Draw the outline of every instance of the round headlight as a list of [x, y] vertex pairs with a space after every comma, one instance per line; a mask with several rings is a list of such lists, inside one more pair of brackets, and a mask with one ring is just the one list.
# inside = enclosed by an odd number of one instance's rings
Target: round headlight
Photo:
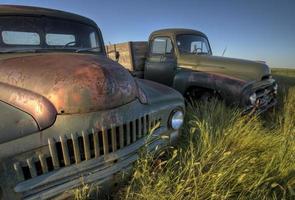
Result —
[[171, 114], [170, 119], [170, 127], [175, 130], [179, 129], [182, 125], [184, 120], [184, 113], [180, 110], [175, 110], [177, 111], [173, 111]]
[[249, 99], [251, 103], [251, 104], [255, 104], [256, 103], [256, 99], [257, 99], [256, 93], [252, 93], [254, 94], [250, 95]]

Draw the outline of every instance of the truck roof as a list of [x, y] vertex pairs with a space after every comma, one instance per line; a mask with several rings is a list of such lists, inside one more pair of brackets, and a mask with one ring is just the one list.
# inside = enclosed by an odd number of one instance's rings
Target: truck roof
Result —
[[71, 20], [78, 21], [87, 24], [97, 27], [96, 23], [92, 20], [88, 18], [72, 13], [53, 9], [43, 8], [30, 6], [10, 5], [0, 5], [0, 16], [44, 16], [61, 18]]
[[150, 34], [151, 36], [158, 35], [167, 35], [172, 36], [170, 35], [186, 34], [195, 34], [203, 36], [207, 38], [207, 36], [203, 33], [199, 31], [191, 29], [177, 28], [169, 28], [167, 29], [163, 29], [157, 30], [153, 32]]

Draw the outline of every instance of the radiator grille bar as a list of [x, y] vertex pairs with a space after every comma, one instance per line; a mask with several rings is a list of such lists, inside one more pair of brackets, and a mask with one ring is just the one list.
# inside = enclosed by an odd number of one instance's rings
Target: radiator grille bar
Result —
[[48, 141], [50, 154], [52, 159], [54, 169], [58, 169], [60, 166], [58, 161], [58, 157], [56, 148], [54, 140], [51, 138], [49, 138]]

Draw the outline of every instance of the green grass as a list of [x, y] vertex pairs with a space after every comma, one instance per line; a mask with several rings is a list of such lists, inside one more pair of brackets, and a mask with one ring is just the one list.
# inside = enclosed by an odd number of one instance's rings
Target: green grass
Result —
[[229, 199], [295, 199], [295, 70], [280, 70], [276, 69], [272, 71], [280, 86], [279, 103], [276, 109], [264, 116], [257, 117], [241, 116], [238, 110], [227, 107], [219, 102], [212, 102], [208, 104], [198, 104], [188, 109], [185, 123], [182, 133], [181, 141], [177, 147], [165, 151], [164, 155], [154, 156], [145, 152], [136, 164], [132, 178], [128, 185], [119, 191], [119, 199], [147, 199], [151, 200], [170, 199], [210, 199], [214, 200]]

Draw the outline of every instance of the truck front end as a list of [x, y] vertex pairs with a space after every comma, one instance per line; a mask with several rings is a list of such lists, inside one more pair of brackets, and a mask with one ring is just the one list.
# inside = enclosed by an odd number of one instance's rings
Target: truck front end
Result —
[[276, 82], [271, 76], [268, 77], [260, 81], [255, 81], [248, 84], [244, 86], [242, 94], [241, 103], [242, 104], [244, 108], [243, 113], [246, 114], [251, 114], [255, 113], [258, 114], [262, 113], [275, 106], [277, 103], [278, 84]]
[[[83, 184], [96, 185], [101, 189], [112, 188], [122, 180], [122, 175], [130, 170], [134, 161], [138, 159], [138, 154], [142, 148], [147, 148], [151, 151], [176, 142], [179, 135], [179, 128], [181, 124], [184, 106], [182, 98], [173, 91], [167, 92], [167, 88], [146, 83], [139, 83], [144, 84], [147, 102], [143, 103], [137, 98], [126, 104], [110, 109], [87, 113], [67, 114], [58, 114], [53, 125], [45, 130], [35, 132], [23, 137], [19, 137], [0, 144], [1, 157], [0, 178], [1, 199], [46, 199], [58, 196], [65, 198], [73, 195], [72, 189], [79, 187]], [[161, 95], [161, 99], [152, 99], [155, 93]]]
[[176, 52], [178, 67], [182, 70], [176, 78], [181, 83], [174, 83], [175, 86], [181, 85], [181, 91], [187, 91], [183, 88], [193, 87], [197, 88], [197, 92], [204, 92], [208, 94], [208, 92], [222, 99], [229, 104], [241, 107], [243, 113], [262, 113], [275, 106], [277, 102], [276, 98], [278, 90], [278, 85], [271, 75], [271, 71], [268, 65], [263, 62], [231, 58], [220, 56], [213, 56], [207, 36], [200, 32], [192, 30], [181, 29], [179, 30], [174, 30], [174, 34], [171, 37], [177, 47]]

